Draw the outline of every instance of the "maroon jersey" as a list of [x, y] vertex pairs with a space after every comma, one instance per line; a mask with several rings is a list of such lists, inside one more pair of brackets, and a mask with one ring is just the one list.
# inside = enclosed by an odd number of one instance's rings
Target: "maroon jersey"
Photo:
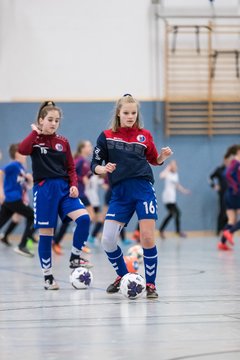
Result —
[[71, 152], [69, 143], [67, 139], [57, 134], [49, 135], [38, 134], [37, 131], [32, 131], [19, 145], [19, 152], [24, 155], [30, 155], [32, 160], [32, 166], [34, 182], [39, 182], [45, 179], [52, 178], [62, 178], [68, 180], [70, 186], [77, 186], [77, 177], [74, 163]]
[[85, 185], [83, 180], [85, 176], [89, 178], [92, 174], [90, 167], [90, 164], [88, 160], [82, 156], [79, 156], [74, 159], [74, 161], [76, 169], [77, 177], [78, 181], [78, 185], [79, 197], [87, 196], [85, 194]]
[[157, 163], [158, 153], [151, 134], [147, 129], [129, 128], [119, 128], [115, 133], [110, 129], [101, 133], [97, 141], [97, 144], [95, 148], [91, 167], [93, 172], [94, 172], [96, 165], [102, 165], [102, 163], [112, 162], [117, 164], [116, 169], [113, 173], [108, 174], [111, 186], [123, 180], [131, 178], [143, 178], [153, 183], [154, 181], [152, 170], [149, 164], [156, 165], [160, 165]]

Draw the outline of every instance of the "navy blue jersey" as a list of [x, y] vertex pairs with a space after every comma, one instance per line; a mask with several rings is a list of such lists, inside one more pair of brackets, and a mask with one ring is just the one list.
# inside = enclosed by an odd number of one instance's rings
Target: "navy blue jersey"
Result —
[[93, 173], [97, 165], [101, 165], [109, 162], [116, 163], [116, 169], [112, 174], [108, 173], [110, 185], [113, 186], [123, 180], [134, 178], [139, 178], [147, 180], [152, 183], [154, 182], [153, 173], [149, 163], [153, 165], [159, 165], [157, 162], [158, 152], [153, 141], [152, 135], [148, 130], [135, 128], [119, 128], [115, 133], [111, 129], [103, 131], [97, 139], [97, 144], [95, 148], [91, 166]]
[[228, 191], [233, 194], [240, 196], [240, 162], [235, 159], [233, 159], [230, 164], [227, 168], [226, 173], [226, 178], [228, 185]]
[[1, 170], [5, 173], [4, 182], [4, 186], [5, 202], [13, 202], [19, 200], [21, 200], [23, 196], [23, 192], [26, 188], [26, 171], [22, 164], [18, 161], [14, 161], [1, 168]]

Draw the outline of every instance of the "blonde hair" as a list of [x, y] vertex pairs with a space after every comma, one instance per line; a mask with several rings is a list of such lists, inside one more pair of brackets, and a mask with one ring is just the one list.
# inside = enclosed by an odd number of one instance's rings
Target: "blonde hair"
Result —
[[126, 94], [122, 96], [116, 103], [112, 120], [110, 126], [113, 132], [116, 132], [120, 126], [120, 121], [119, 112], [122, 107], [124, 104], [135, 103], [137, 106], [137, 117], [136, 122], [134, 126], [138, 128], [139, 129], [143, 128], [143, 125], [140, 114], [140, 105], [138, 101], [129, 94]]
[[80, 154], [81, 156], [82, 150], [86, 145], [88, 141], [89, 140], [82, 140], [82, 142], [81, 140], [77, 146], [77, 147], [76, 151], [73, 156], [74, 158], [74, 159], [78, 157]]

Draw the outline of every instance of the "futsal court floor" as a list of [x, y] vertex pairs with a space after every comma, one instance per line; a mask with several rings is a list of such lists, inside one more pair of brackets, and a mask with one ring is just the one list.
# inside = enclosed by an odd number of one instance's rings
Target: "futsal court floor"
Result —
[[[68, 258], [71, 244], [67, 239], [63, 243], [65, 253], [62, 257], [54, 255], [54, 274], [61, 288], [57, 291], [47, 291], [43, 289], [43, 282], [36, 249], [34, 258], [30, 259], [17, 254], [0, 243], [0, 266], [1, 274], [0, 297], [0, 360], [7, 360], [68, 360], [95, 360], [149, 359], [168, 360], [192, 359], [207, 360], [240, 360], [240, 245], [238, 241], [233, 252], [220, 252], [216, 250], [217, 237], [199, 237], [180, 239], [172, 236], [165, 240], [157, 240], [159, 255], [159, 265], [157, 278], [158, 300], [148, 300], [144, 297], [137, 300], [128, 300], [120, 294], [108, 295], [104, 290], [116, 276], [100, 247], [92, 248], [92, 254], [87, 255], [95, 265], [92, 271], [94, 279], [92, 286], [86, 290], [75, 290], [69, 282]], [[129, 246], [124, 245], [123, 249], [125, 253]], [[139, 273], [143, 273], [142, 266]]]

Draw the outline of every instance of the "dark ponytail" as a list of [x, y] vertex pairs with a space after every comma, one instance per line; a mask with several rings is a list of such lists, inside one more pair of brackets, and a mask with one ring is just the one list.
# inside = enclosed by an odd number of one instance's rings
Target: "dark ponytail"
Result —
[[60, 118], [62, 117], [62, 113], [61, 109], [56, 106], [55, 102], [51, 101], [44, 101], [41, 105], [38, 112], [37, 117], [37, 123], [39, 123], [39, 119], [42, 118], [43, 118], [47, 115], [49, 111], [53, 110], [57, 110], [59, 113]]

